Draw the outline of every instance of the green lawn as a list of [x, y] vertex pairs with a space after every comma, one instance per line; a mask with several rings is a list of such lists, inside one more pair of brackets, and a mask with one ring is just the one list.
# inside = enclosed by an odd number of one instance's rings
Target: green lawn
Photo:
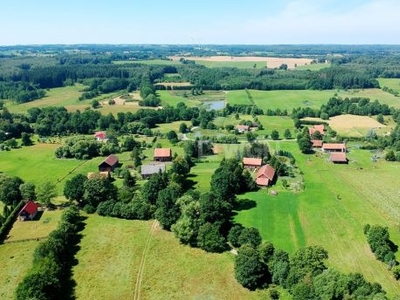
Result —
[[303, 70], [318, 71], [325, 68], [328, 68], [332, 65], [329, 63], [318, 63], [314, 64], [302, 65], [296, 67], [296, 70]]
[[[160, 90], [156, 92], [159, 96], [161, 100], [162, 105], [164, 106], [166, 105], [175, 106], [180, 102], [186, 103], [185, 104], [190, 107], [202, 105], [201, 104], [201, 102], [191, 98], [193, 97], [183, 97], [183, 91]], [[186, 93], [190, 94], [190, 90]]]
[[91, 160], [61, 159], [57, 159], [54, 154], [55, 151], [61, 144], [38, 144], [33, 146], [16, 149], [12, 149], [11, 151], [4, 151], [0, 152], [0, 170], [8, 175], [17, 176], [25, 181], [34, 183], [37, 187], [39, 185], [44, 181], [50, 181], [56, 183], [58, 194], [61, 195], [64, 184], [66, 180], [79, 173], [86, 174], [89, 172], [97, 171], [97, 166], [104, 158], [99, 157]]
[[207, 67], [208, 68], [222, 68], [227, 67], [231, 68], [248, 69], [262, 69], [267, 67], [267, 62], [257, 61], [259, 62], [251, 61], [211, 61], [199, 60], [195, 60], [195, 63], [199, 65], [203, 65]]
[[385, 86], [394, 90], [400, 92], [400, 79], [396, 78], [378, 78], [378, 81], [381, 88], [385, 87]]
[[156, 59], [152, 59], [154, 60], [129, 60], [117, 61], [113, 61], [114, 64], [137, 64], [156, 65], [177, 65], [182, 64], [178, 61], [166, 60]]
[[296, 142], [270, 142], [270, 149], [278, 148], [292, 152], [295, 156], [300, 170], [304, 172], [305, 191], [294, 194], [283, 190], [280, 179], [272, 189], [279, 191], [277, 196], [270, 195], [264, 190], [254, 193], [249, 193], [241, 196], [242, 199], [248, 199], [257, 206], [248, 210], [239, 211], [235, 220], [247, 226], [252, 226], [259, 229], [264, 239], [272, 241], [276, 247], [283, 249], [292, 253], [300, 246], [311, 245], [322, 245], [329, 253], [328, 265], [347, 273], [352, 272], [360, 272], [370, 281], [378, 281], [391, 296], [400, 295], [400, 287], [384, 264], [376, 260], [370, 250], [363, 233], [363, 226], [367, 223], [388, 226], [391, 234], [391, 239], [400, 246], [400, 235], [398, 229], [399, 211], [397, 183], [390, 178], [395, 178], [400, 171], [400, 164], [393, 164], [382, 161], [375, 163], [371, 162], [369, 151], [357, 150], [350, 146], [348, 157], [351, 162], [347, 165], [335, 165], [328, 162], [327, 155], [322, 153], [306, 156], [299, 153]]
[[74, 279], [77, 284], [75, 290], [77, 299], [97, 299], [100, 294], [102, 299], [131, 299], [137, 297], [139, 290], [141, 299], [266, 299], [267, 291], [261, 291], [251, 292], [239, 285], [234, 277], [233, 266], [233, 255], [229, 253], [217, 254], [207, 253], [201, 250], [180, 245], [178, 241], [171, 232], [163, 231], [151, 221], [145, 222], [116, 219], [91, 215], [86, 221], [87, 225], [82, 233], [83, 237], [80, 244], [81, 249], [76, 256], [79, 263], [73, 268]]

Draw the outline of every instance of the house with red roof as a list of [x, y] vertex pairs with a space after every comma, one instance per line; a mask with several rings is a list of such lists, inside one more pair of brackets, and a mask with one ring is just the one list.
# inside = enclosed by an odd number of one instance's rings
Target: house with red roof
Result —
[[348, 162], [348, 158], [347, 160], [346, 153], [344, 152], [331, 152], [330, 155], [329, 161], [336, 164], [347, 164]]
[[267, 165], [262, 166], [258, 171], [256, 177], [256, 184], [260, 186], [267, 186], [271, 185], [274, 180], [275, 174], [275, 169], [271, 166], [267, 164]]
[[324, 135], [324, 129], [325, 131], [324, 125], [315, 125], [310, 128], [309, 129], [309, 134], [312, 135], [317, 132], [318, 132], [322, 135]]
[[322, 148], [323, 151], [326, 152], [346, 152], [346, 145], [343, 143], [323, 143]]
[[119, 161], [117, 156], [113, 155], [109, 155], [107, 158], [98, 165], [99, 172], [112, 172], [118, 165]]
[[322, 140], [311, 140], [312, 144], [312, 147], [315, 148], [322, 148], [323, 142]]
[[243, 164], [244, 168], [255, 169], [261, 167], [262, 163], [262, 159], [260, 158], [254, 158], [244, 157], [243, 160]]
[[153, 160], [155, 161], [159, 161], [163, 162], [166, 161], [171, 161], [172, 159], [172, 152], [170, 148], [156, 148], [154, 149], [154, 153]]
[[250, 130], [250, 126], [246, 125], [237, 125], [236, 128], [237, 132], [240, 133], [245, 133], [249, 131]]
[[107, 140], [106, 133], [107, 132], [101, 131], [97, 132], [95, 132], [94, 136], [97, 141], [102, 142], [106, 141]]
[[18, 214], [20, 220], [22, 221], [29, 220], [33, 220], [36, 215], [37, 214], [39, 205], [33, 201], [29, 200], [20, 211]]

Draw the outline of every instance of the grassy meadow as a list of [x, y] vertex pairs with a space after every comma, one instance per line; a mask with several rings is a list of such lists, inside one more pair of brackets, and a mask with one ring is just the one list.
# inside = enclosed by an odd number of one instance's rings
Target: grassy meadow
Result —
[[384, 264], [376, 260], [370, 250], [363, 232], [363, 228], [366, 223], [388, 226], [390, 231], [392, 241], [396, 244], [400, 245], [400, 235], [398, 231], [399, 207], [397, 200], [396, 183], [390, 179], [400, 173], [400, 165], [385, 162], [380, 160], [374, 164], [370, 158], [372, 154], [368, 151], [350, 149], [348, 156], [350, 163], [346, 165], [335, 165], [328, 162], [327, 154], [317, 153], [309, 156], [301, 155], [298, 150], [296, 142], [270, 142], [270, 148], [278, 148], [292, 152], [303, 175], [305, 186], [304, 192], [293, 193], [283, 189], [279, 179], [276, 186], [270, 188], [278, 191], [278, 196], [272, 196], [264, 189], [254, 193], [249, 193], [240, 196], [250, 209], [239, 211], [235, 220], [246, 226], [252, 226], [259, 229], [264, 239], [272, 241], [276, 247], [292, 253], [300, 246], [313, 245], [322, 245], [329, 253], [328, 265], [346, 273], [353, 272], [360, 272], [370, 281], [376, 281], [380, 283], [390, 296], [400, 295], [400, 287]]
[[[62, 212], [60, 210], [50, 211], [44, 211], [39, 220], [22, 222], [18, 220], [15, 223], [9, 234], [9, 237], [4, 244], [0, 244], [0, 260], [2, 264], [2, 268], [0, 274], [0, 299], [14, 299], [14, 291], [17, 285], [23, 278], [31, 267], [34, 250], [39, 244], [39, 239], [46, 237], [47, 235], [57, 227]], [[38, 240], [31, 240], [37, 238]]]
[[73, 268], [74, 279], [77, 284], [75, 290], [77, 299], [94, 299], [100, 295], [104, 299], [122, 299], [126, 298], [143, 299], [253, 299], [267, 298], [267, 291], [250, 292], [239, 284], [234, 277], [233, 266], [233, 255], [229, 253], [217, 254], [207, 253], [201, 250], [180, 245], [178, 240], [169, 232], [161, 230], [155, 222], [130, 221], [103, 217], [92, 215], [86, 221], [87, 225], [82, 233], [83, 237], [80, 245], [81, 249], [76, 256], [79, 263]]

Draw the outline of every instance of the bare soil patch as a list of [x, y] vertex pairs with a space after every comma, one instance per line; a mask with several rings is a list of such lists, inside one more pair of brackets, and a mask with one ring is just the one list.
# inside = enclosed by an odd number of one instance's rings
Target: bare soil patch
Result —
[[172, 56], [168, 57], [174, 61], [178, 61], [182, 58], [189, 60], [194, 60], [216, 62], [265, 62], [269, 68], [277, 68], [283, 64], [287, 64], [289, 69], [290, 68], [292, 69], [298, 66], [311, 64], [312, 59], [306, 58], [291, 58], [269, 57], [247, 56], [220, 56], [198, 57], [194, 57], [196, 56], [190, 57]]

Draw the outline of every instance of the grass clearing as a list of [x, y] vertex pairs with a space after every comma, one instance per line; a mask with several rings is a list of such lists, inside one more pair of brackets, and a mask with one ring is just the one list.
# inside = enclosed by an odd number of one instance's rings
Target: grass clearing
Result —
[[0, 245], [0, 260], [2, 265], [0, 275], [0, 299], [14, 299], [14, 292], [19, 282], [21, 282], [24, 277], [32, 265], [33, 254], [34, 250], [40, 242], [38, 241], [28, 241], [20, 243], [9, 243]]
[[363, 228], [366, 223], [383, 225], [389, 227], [392, 239], [396, 244], [400, 245], [400, 235], [398, 231], [399, 206], [396, 200], [398, 196], [397, 184], [392, 180], [400, 170], [400, 165], [390, 163], [380, 160], [376, 163], [371, 162], [371, 152], [357, 149], [355, 144], [350, 144], [350, 151], [347, 156], [351, 162], [347, 165], [336, 165], [329, 163], [327, 154], [318, 153], [307, 156], [300, 154], [296, 142], [269, 142], [271, 149], [277, 148], [292, 152], [295, 156], [297, 165], [304, 173], [305, 191], [294, 194], [282, 190], [280, 180], [272, 189], [278, 189], [278, 196], [269, 196], [264, 189], [255, 193], [242, 194], [241, 198], [254, 201], [256, 206], [248, 210], [239, 211], [236, 220], [246, 226], [253, 226], [259, 229], [264, 239], [272, 241], [277, 247], [292, 252], [302, 245], [322, 245], [329, 253], [328, 265], [346, 273], [355, 272], [360, 272], [370, 281], [376, 281], [380, 283], [390, 296], [400, 295], [400, 287], [384, 264], [376, 260], [370, 250], [363, 232]]
[[166, 66], [173, 65], [177, 65], [182, 64], [178, 61], [167, 60], [157, 59], [154, 59], [150, 60], [128, 60], [114, 61], [111, 63], [119, 65], [122, 64], [136, 64], [155, 65], [168, 65]]
[[385, 87], [385, 86], [394, 90], [400, 92], [400, 79], [396, 78], [379, 78], [377, 79], [381, 88]]
[[[102, 217], [92, 214], [86, 221], [87, 225], [82, 233], [83, 237], [80, 244], [81, 250], [77, 253], [76, 257], [79, 262], [73, 269], [74, 278], [77, 283], [75, 290], [77, 299], [94, 299], [100, 295], [105, 299], [117, 299], [132, 298], [135, 293], [135, 288], [139, 285], [141, 299], [255, 299], [266, 298], [267, 292], [261, 291], [251, 292], [241, 287], [234, 277], [233, 266], [233, 257], [231, 253], [215, 254], [207, 253], [201, 250], [180, 245], [178, 241], [171, 232], [164, 231], [157, 227], [152, 227], [152, 221], [132, 221]], [[139, 269], [141, 258], [145, 257], [143, 270], [139, 273]], [[142, 277], [140, 284], [136, 285], [137, 277], [141, 273]], [[148, 242], [150, 232], [152, 236]], [[116, 285], [115, 278], [119, 278]], [[144, 247], [148, 244], [147, 251]]]
[[[159, 96], [161, 100], [162, 106], [168, 105], [173, 106], [175, 107], [178, 103], [182, 102], [186, 104], [188, 107], [199, 106], [203, 104], [195, 98], [193, 97], [183, 97], [184, 91], [161, 90], [160, 90], [156, 92]], [[187, 93], [190, 94], [189, 90]]]
[[69, 179], [73, 176], [79, 173], [85, 174], [98, 170], [98, 164], [105, 158], [98, 157], [91, 160], [61, 159], [56, 158], [54, 154], [55, 151], [61, 144], [37, 144], [29, 147], [24, 147], [17, 149], [13, 149], [10, 151], [4, 151], [0, 152], [0, 167], [1, 171], [9, 175], [18, 176], [26, 182], [31, 182], [38, 186], [45, 181], [50, 181], [57, 184], [57, 191], [59, 195], [62, 195], [62, 191], [65, 181]]
[[332, 65], [329, 63], [313, 63], [315, 64], [300, 65], [295, 68], [297, 70], [303, 70], [318, 71], [325, 68], [328, 68]]

